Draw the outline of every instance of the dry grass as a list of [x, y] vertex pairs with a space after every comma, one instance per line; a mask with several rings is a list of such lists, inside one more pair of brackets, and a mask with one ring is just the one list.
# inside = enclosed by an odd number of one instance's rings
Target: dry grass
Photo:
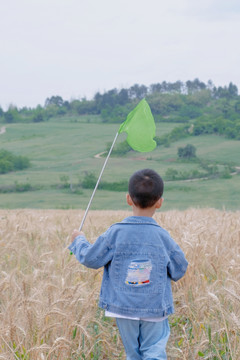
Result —
[[[98, 310], [97, 303], [102, 271], [98, 271], [87, 269], [80, 265], [67, 249], [70, 232], [81, 223], [82, 212], [69, 210], [20, 210], [10, 211], [0, 210], [0, 359], [16, 359], [35, 360], [52, 359], [124, 359], [124, 353], [114, 320], [106, 319], [102, 311]], [[170, 317], [172, 332], [168, 347], [169, 359], [223, 359], [240, 360], [240, 212], [230, 213], [211, 209], [201, 210], [192, 209], [182, 212], [177, 211], [159, 212], [155, 217], [158, 222], [169, 231], [185, 252], [190, 264], [186, 276], [179, 282], [173, 285], [175, 301], [176, 314]], [[91, 242], [113, 222], [120, 220], [130, 214], [122, 211], [91, 211], [88, 217], [84, 229]]]

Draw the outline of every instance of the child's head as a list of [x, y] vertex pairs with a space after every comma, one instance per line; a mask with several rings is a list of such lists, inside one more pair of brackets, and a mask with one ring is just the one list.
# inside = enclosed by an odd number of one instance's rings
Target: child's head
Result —
[[144, 169], [136, 172], [132, 175], [129, 181], [129, 186], [128, 188], [129, 194], [134, 204], [138, 207], [143, 209], [152, 207], [162, 196], [164, 187], [163, 179], [153, 170], [149, 169]]

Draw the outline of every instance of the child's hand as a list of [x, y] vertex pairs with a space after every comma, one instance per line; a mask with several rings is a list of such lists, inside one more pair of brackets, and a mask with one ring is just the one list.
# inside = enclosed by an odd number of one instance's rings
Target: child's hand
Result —
[[76, 229], [74, 229], [72, 233], [72, 238], [71, 236], [72, 242], [77, 236], [81, 235], [85, 236], [85, 235], [83, 231], [79, 231]]

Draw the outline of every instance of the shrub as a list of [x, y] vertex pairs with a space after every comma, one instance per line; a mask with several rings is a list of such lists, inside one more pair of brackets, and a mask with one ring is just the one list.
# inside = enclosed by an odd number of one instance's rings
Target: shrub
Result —
[[188, 136], [190, 136], [189, 131], [189, 125], [185, 125], [177, 127], [176, 127], [169, 133], [160, 137], [156, 136], [155, 139], [155, 140], [157, 143], [157, 145], [162, 145], [166, 147], [169, 147], [171, 142], [177, 141]]
[[1, 185], [0, 188], [0, 193], [7, 193], [20, 192], [24, 192], [36, 190], [30, 185], [32, 184], [26, 183], [21, 183], [15, 182], [15, 184], [11, 185]]
[[[99, 184], [98, 188], [99, 190], [118, 191], [127, 191], [128, 187], [128, 182], [123, 180], [124, 181], [114, 182], [107, 182], [101, 181]], [[90, 173], [86, 172], [84, 178], [81, 183], [81, 186], [86, 189], [94, 189], [97, 182], [97, 177], [92, 173]]]
[[[118, 144], [114, 147], [112, 151], [112, 155], [119, 156], [125, 155], [127, 153], [132, 150], [132, 149], [129, 144], [128, 144], [126, 140]], [[111, 143], [108, 143], [106, 149], [107, 152], [109, 152], [111, 145]]]
[[85, 172], [85, 174], [84, 178], [81, 183], [81, 186], [86, 189], [93, 189], [95, 187], [97, 180], [96, 176], [93, 173]]
[[165, 178], [168, 180], [176, 180], [176, 179], [178, 175], [178, 171], [172, 168], [168, 168], [165, 174]]
[[3, 174], [11, 171], [15, 171], [22, 170], [29, 167], [30, 166], [30, 162], [28, 158], [26, 157], [21, 156], [17, 156], [6, 150], [2, 149], [1, 151], [0, 149], [0, 174]]
[[67, 175], [61, 175], [60, 178], [61, 184], [62, 182], [62, 187], [65, 188], [69, 188], [70, 185], [69, 180], [69, 176]]
[[111, 182], [103, 182], [99, 184], [99, 189], [111, 191], [118, 191], [116, 192], [127, 191], [128, 189], [128, 181], [126, 181], [122, 180], [124, 181], [115, 182], [109, 183]]
[[223, 171], [220, 175], [220, 178], [225, 179], [230, 179], [232, 177], [230, 171], [229, 167], [227, 166], [226, 165]]
[[179, 158], [189, 159], [197, 157], [196, 156], [196, 150], [195, 146], [191, 145], [192, 144], [188, 144], [184, 147], [182, 147], [178, 148], [178, 154]]

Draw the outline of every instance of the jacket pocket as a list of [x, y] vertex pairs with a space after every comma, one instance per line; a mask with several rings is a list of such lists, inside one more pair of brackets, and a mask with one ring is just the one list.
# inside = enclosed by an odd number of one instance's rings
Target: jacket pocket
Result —
[[137, 287], [142, 286], [146, 286], [150, 284], [150, 276], [152, 268], [152, 264], [151, 260], [145, 259], [140, 259], [138, 260], [132, 260], [128, 266], [127, 275], [125, 282], [127, 285]]
[[153, 252], [133, 252], [129, 253], [121, 252], [117, 252], [112, 263], [112, 268], [114, 280], [114, 285], [115, 289], [125, 293], [134, 293], [138, 294], [142, 293], [149, 294], [162, 294], [165, 287], [167, 272], [165, 264], [165, 259], [163, 255], [158, 255]]

